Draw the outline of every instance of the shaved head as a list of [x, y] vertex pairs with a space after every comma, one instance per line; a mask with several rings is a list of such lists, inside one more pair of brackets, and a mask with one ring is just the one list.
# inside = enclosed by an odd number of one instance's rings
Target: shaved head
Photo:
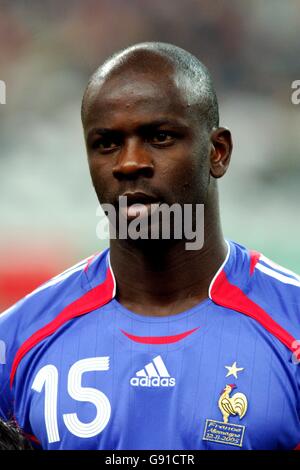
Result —
[[[218, 108], [216, 96], [209, 73], [204, 65], [188, 52], [173, 45], [161, 43], [142, 43], [116, 53], [97, 69], [90, 79], [83, 97], [82, 110], [82, 121], [91, 177], [100, 204], [109, 204], [119, 211], [121, 196], [131, 195], [138, 204], [146, 200], [169, 206], [191, 204], [194, 209], [197, 204], [204, 204], [207, 218], [212, 227], [218, 225], [218, 193], [216, 180], [224, 175], [228, 167], [232, 148], [231, 134], [229, 130], [218, 125]], [[134, 206], [132, 198], [125, 212], [125, 220], [129, 220], [129, 207]], [[192, 215], [192, 224], [197, 223], [195, 210]], [[173, 223], [174, 234], [176, 229]]]
[[206, 123], [209, 130], [218, 127], [219, 123], [219, 119], [218, 104], [216, 95], [210, 75], [206, 67], [194, 56], [185, 50], [171, 44], [156, 42], [148, 42], [138, 44], [117, 52], [107, 59], [94, 73], [91, 77], [86, 88], [82, 101], [82, 107], [81, 111], [82, 121], [84, 124], [89, 98], [93, 95], [94, 89], [98, 90], [107, 80], [122, 76], [127, 77], [131, 74], [137, 74], [148, 75], [154, 72], [159, 75], [164, 74], [172, 77], [173, 81], [184, 97], [188, 105], [195, 108], [198, 116], [201, 121]]

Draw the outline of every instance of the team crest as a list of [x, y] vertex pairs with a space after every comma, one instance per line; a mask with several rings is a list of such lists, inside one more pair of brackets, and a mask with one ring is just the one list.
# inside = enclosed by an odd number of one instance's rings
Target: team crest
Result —
[[218, 407], [223, 417], [223, 422], [209, 419], [206, 419], [206, 422], [204, 431], [203, 440], [222, 443], [223, 444], [233, 445], [241, 447], [242, 446], [245, 429], [245, 426], [237, 424], [229, 423], [230, 416], [239, 416], [240, 421], [244, 417], [247, 411], [248, 403], [247, 399], [244, 393], [237, 392], [232, 395], [232, 391], [236, 388], [236, 384], [227, 384], [221, 393], [218, 402]]

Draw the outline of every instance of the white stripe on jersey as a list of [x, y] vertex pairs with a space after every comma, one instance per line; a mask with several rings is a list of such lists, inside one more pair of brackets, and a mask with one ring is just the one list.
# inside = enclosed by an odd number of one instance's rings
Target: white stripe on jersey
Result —
[[88, 262], [92, 257], [93, 256], [90, 256], [84, 259], [67, 269], [61, 273], [55, 276], [52, 280], [64, 275], [71, 271], [73, 271], [77, 268], [79, 268], [83, 266], [86, 266]]
[[288, 276], [292, 276], [292, 277], [300, 282], [300, 276], [290, 270], [283, 267], [274, 262], [263, 255], [261, 255], [259, 261], [262, 261], [270, 267], [277, 271], [279, 271], [280, 274], [283, 273], [287, 274]]
[[223, 269], [227, 262], [229, 258], [231, 251], [229, 242], [226, 239], [225, 241], [228, 249], [225, 259], [219, 268], [212, 280], [209, 286], [208, 293], [210, 299], [212, 299], [211, 292], [214, 283], [217, 278]]
[[[43, 284], [28, 295], [30, 296], [39, 292], [44, 289], [54, 285], [69, 277], [74, 273], [83, 270], [87, 264], [87, 263], [84, 264], [79, 266], [75, 269], [69, 270], [55, 277]], [[28, 297], [27, 295], [26, 298]]]
[[293, 285], [299, 287], [300, 287], [300, 281], [297, 279], [286, 276], [272, 269], [267, 267], [263, 264], [257, 263], [255, 267], [257, 269], [258, 269], [268, 275], [282, 282], [283, 283]]
[[110, 252], [109, 250], [107, 258], [108, 260], [108, 265], [110, 269], [110, 271], [112, 275], [114, 286], [112, 296], [115, 297], [116, 293], [116, 281], [111, 265], [110, 256]]

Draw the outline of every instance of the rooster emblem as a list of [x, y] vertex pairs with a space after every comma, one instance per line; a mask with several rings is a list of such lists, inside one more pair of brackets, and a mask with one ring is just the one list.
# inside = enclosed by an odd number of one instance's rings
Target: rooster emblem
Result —
[[224, 423], [228, 423], [228, 419], [230, 415], [239, 415], [241, 420], [246, 413], [248, 404], [246, 396], [242, 393], [236, 393], [231, 397], [229, 396], [232, 391], [237, 386], [234, 384], [230, 384], [225, 386], [224, 390], [221, 393], [218, 403], [219, 408], [223, 416]]

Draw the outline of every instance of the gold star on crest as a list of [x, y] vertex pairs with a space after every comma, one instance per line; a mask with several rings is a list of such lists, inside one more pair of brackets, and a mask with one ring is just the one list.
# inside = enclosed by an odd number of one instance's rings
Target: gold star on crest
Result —
[[244, 370], [244, 368], [238, 368], [237, 365], [236, 361], [231, 365], [233, 366], [225, 366], [226, 369], [228, 369], [228, 373], [227, 373], [226, 377], [230, 377], [228, 376], [233, 375], [236, 379], [238, 378], [237, 375], [238, 372]]

